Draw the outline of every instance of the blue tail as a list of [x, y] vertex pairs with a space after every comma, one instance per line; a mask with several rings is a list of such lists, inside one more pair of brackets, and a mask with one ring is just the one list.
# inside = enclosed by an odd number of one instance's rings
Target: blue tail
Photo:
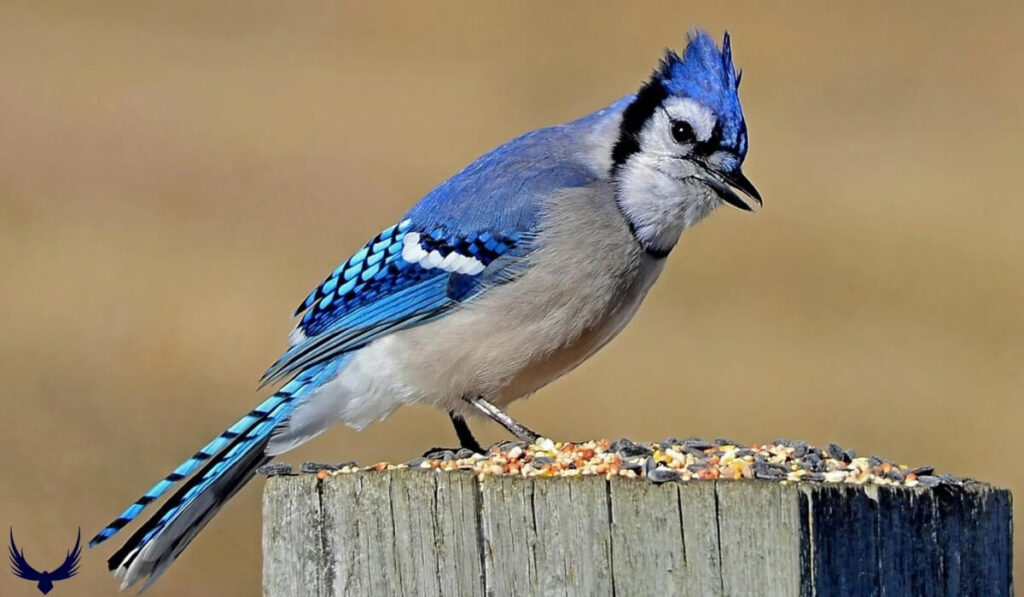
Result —
[[298, 376], [176, 468], [173, 472], [156, 484], [92, 539], [89, 546], [97, 545], [110, 538], [139, 515], [144, 508], [194, 471], [205, 461], [210, 461], [169, 498], [163, 506], [108, 559], [109, 568], [124, 579], [122, 588], [130, 586], [143, 577], [149, 577], [140, 591], [144, 590], [158, 578], [221, 507], [250, 480], [258, 467], [270, 460], [264, 451], [275, 428], [286, 420], [302, 400], [337, 371], [338, 361], [332, 361], [313, 367]]
[[248, 431], [257, 423], [266, 419], [274, 409], [289, 398], [283, 391], [273, 395], [243, 417], [184, 462], [151, 488], [94, 537], [90, 541], [89, 546], [93, 547], [105, 541], [116, 534], [139, 515], [146, 506], [160, 497], [175, 484], [189, 476], [201, 464], [226, 447], [235, 439]]

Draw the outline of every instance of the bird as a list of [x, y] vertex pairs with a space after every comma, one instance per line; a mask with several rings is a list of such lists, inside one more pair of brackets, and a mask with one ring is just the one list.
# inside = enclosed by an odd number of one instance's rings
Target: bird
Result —
[[112, 537], [179, 482], [186, 481], [107, 561], [125, 589], [144, 579], [140, 592], [157, 580], [211, 518], [267, 461], [313, 438], [338, 422], [359, 430], [410, 403], [433, 406], [448, 414], [462, 447], [482, 451], [466, 420], [472, 415], [492, 419], [521, 441], [535, 441], [541, 436], [506, 413], [507, 406], [570, 371], [615, 337], [634, 315], [682, 234], [724, 203], [749, 212], [762, 204], [761, 195], [741, 170], [748, 148], [747, 128], [738, 94], [742, 73], [734, 68], [728, 31], [719, 46], [706, 30], [689, 31], [683, 52], [669, 50], [638, 90], [580, 119], [531, 131], [491, 150], [434, 189], [332, 271], [299, 305], [287, 350], [263, 375], [263, 384], [281, 384], [278, 390], [158, 482], [90, 541], [92, 547]]
[[69, 579], [77, 573], [80, 560], [81, 549], [80, 545], [81, 533], [79, 528], [75, 546], [68, 552], [62, 564], [51, 572], [47, 571], [40, 572], [34, 569], [27, 561], [24, 554], [24, 550], [18, 550], [13, 534], [13, 526], [10, 531], [9, 558], [14, 575], [23, 579], [35, 582], [38, 590], [44, 595], [49, 593], [54, 587], [53, 582]]

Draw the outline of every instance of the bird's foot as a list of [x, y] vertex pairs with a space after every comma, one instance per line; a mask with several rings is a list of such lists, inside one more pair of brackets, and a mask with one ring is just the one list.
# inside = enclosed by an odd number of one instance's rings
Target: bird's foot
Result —
[[472, 398], [468, 398], [467, 401], [484, 414], [501, 425], [519, 440], [528, 443], [533, 443], [540, 439], [540, 435], [514, 419], [498, 407], [479, 396]]

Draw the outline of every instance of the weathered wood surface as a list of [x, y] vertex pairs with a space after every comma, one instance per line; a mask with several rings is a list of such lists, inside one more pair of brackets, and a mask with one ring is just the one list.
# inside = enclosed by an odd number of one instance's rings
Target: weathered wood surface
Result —
[[982, 484], [928, 489], [805, 483], [793, 485], [756, 481], [697, 481], [656, 485], [637, 479], [590, 477], [535, 479], [490, 476], [479, 482], [471, 473], [404, 470], [337, 475], [319, 482], [313, 474], [269, 478], [264, 497], [264, 592], [265, 596], [536, 595], [608, 596], [659, 595], [793, 595], [966, 595], [1012, 595], [1011, 502], [1010, 492]]

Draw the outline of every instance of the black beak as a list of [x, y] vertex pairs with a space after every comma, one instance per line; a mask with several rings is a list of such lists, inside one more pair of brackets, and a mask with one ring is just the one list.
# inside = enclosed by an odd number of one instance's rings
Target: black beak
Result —
[[703, 181], [716, 192], [722, 200], [737, 208], [747, 211], [752, 211], [752, 207], [738, 196], [730, 187], [734, 187], [753, 199], [760, 207], [763, 203], [760, 194], [754, 186], [746, 177], [739, 168], [731, 172], [709, 172], [710, 176]]

